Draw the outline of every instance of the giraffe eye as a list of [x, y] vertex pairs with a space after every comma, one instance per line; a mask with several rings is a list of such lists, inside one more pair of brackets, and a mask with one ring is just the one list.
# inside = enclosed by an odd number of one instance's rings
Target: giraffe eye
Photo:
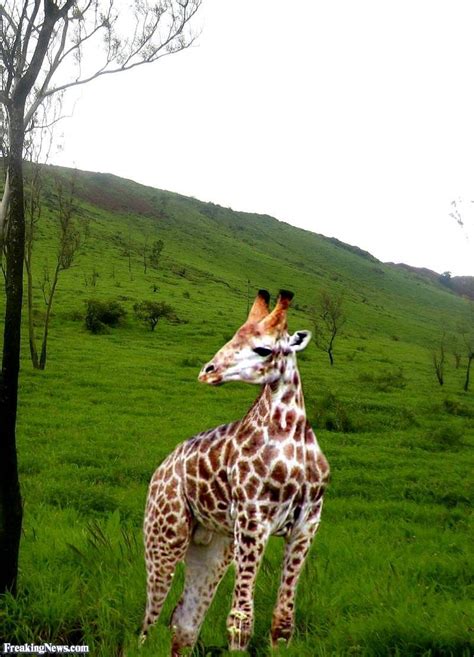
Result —
[[261, 347], [258, 347], [253, 349], [253, 351], [257, 354], [262, 357], [266, 357], [270, 355], [272, 352], [272, 350], [267, 348]]

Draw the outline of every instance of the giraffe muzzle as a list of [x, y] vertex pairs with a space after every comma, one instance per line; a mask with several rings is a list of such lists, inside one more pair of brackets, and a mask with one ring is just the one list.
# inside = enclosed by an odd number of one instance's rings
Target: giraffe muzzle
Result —
[[223, 383], [222, 375], [216, 371], [216, 367], [213, 363], [209, 363], [204, 365], [198, 377], [198, 381], [204, 383], [217, 386]]

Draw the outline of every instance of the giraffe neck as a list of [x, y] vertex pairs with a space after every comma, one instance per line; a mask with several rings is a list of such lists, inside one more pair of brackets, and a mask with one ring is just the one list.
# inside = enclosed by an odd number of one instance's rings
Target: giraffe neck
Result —
[[254, 426], [268, 426], [272, 433], [288, 435], [292, 428], [298, 426], [302, 429], [306, 417], [303, 393], [300, 376], [298, 370], [295, 355], [290, 354], [283, 363], [281, 376], [277, 381], [264, 385], [259, 396], [249, 411], [244, 421], [248, 421]]
[[291, 354], [284, 360], [281, 377], [273, 383], [269, 384], [272, 397], [272, 406], [275, 407], [279, 405], [296, 408], [305, 415], [305, 407], [302, 386], [296, 360], [296, 355]]

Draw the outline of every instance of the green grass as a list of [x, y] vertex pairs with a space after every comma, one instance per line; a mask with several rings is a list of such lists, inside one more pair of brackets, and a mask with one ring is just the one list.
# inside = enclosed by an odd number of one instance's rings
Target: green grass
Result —
[[[92, 655], [102, 657], [167, 656], [169, 647], [168, 619], [183, 582], [180, 568], [162, 618], [141, 651], [136, 640], [146, 598], [141, 528], [147, 485], [155, 468], [177, 443], [196, 432], [242, 416], [258, 392], [253, 386], [230, 385], [214, 389], [197, 384], [198, 370], [246, 318], [248, 278], [252, 291], [266, 286], [275, 294], [280, 286], [296, 290], [295, 307], [290, 313], [290, 330], [311, 328], [310, 310], [321, 287], [345, 292], [348, 320], [345, 334], [336, 343], [334, 369], [325, 356], [312, 343], [299, 359], [308, 413], [333, 470], [321, 525], [299, 586], [294, 643], [277, 654], [291, 657], [368, 656], [468, 657], [473, 649], [471, 486], [473, 461], [474, 395], [462, 393], [463, 371], [448, 363], [445, 388], [438, 387], [429, 355], [443, 325], [450, 331], [469, 314], [465, 302], [438, 285], [382, 265], [324, 239], [267, 218], [237, 213], [111, 177], [79, 174], [82, 213], [89, 218], [89, 236], [73, 268], [62, 275], [54, 308], [46, 372], [33, 371], [24, 339], [18, 431], [19, 464], [25, 507], [18, 599], [5, 598], [0, 613], [0, 635], [11, 642], [89, 643]], [[257, 583], [255, 632], [250, 654], [269, 655], [269, 626], [280, 573], [282, 541], [271, 539]], [[225, 654], [225, 620], [230, 604], [233, 574], [227, 573], [205, 622], [196, 655]], [[129, 312], [125, 324], [106, 335], [91, 335], [84, 328], [85, 299], [119, 299]], [[132, 304], [146, 298], [172, 303], [184, 324], [159, 323], [154, 334], [132, 318]], [[44, 263], [55, 261], [54, 218], [45, 216], [35, 251], [37, 317], [44, 313], [38, 282]], [[145, 235], [166, 242], [161, 267], [144, 275], [139, 252]], [[131, 276], [117, 235], [129, 235], [133, 248]], [[109, 208], [113, 198], [128, 204], [128, 213], [114, 214]], [[93, 269], [100, 273], [95, 287], [86, 282]]]

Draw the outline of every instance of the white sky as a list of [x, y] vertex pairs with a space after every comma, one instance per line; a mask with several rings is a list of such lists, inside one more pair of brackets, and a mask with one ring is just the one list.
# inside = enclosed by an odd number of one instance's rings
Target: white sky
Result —
[[[470, 0], [247, 0], [203, 0], [198, 23], [204, 28], [196, 47], [131, 72], [107, 77], [80, 89], [73, 117], [63, 123], [65, 151], [53, 161], [83, 169], [113, 173], [142, 183], [242, 210], [267, 213], [292, 224], [360, 246], [384, 261], [393, 261], [474, 276], [474, 185], [474, 3]], [[454, 199], [468, 229], [463, 231], [449, 215]]]

